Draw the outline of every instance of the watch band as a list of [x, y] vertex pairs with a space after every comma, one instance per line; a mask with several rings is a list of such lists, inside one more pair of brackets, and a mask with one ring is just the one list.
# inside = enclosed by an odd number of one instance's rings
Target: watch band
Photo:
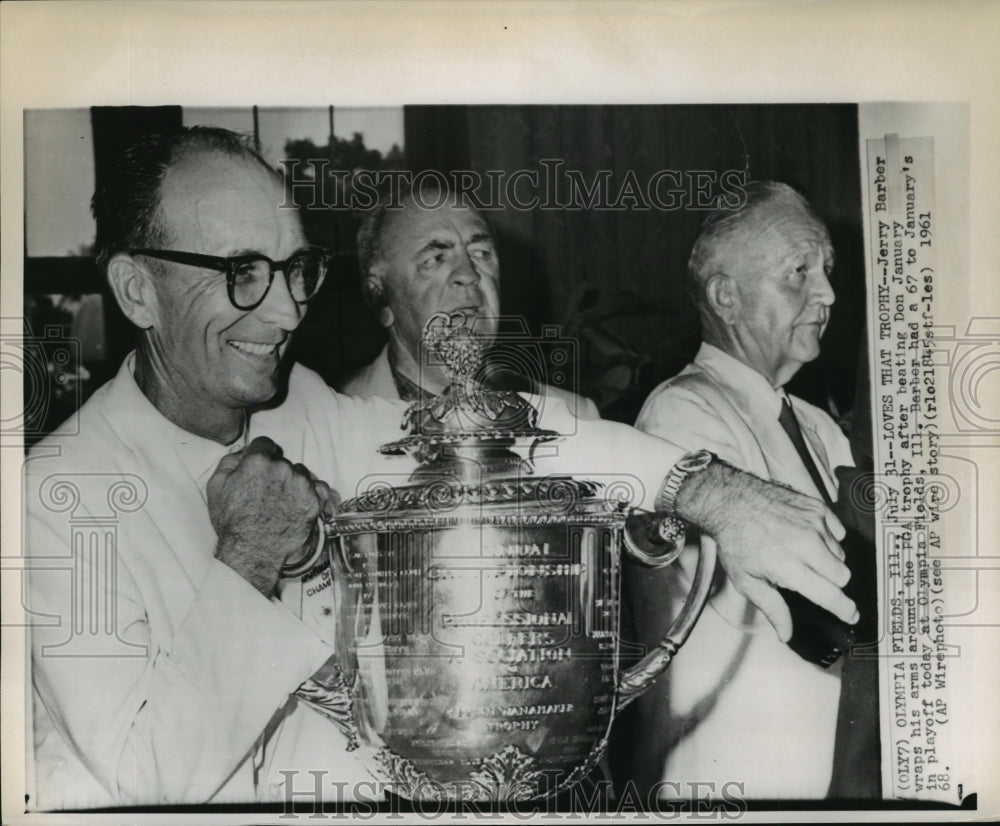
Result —
[[716, 458], [714, 454], [707, 450], [699, 450], [688, 453], [677, 462], [666, 477], [654, 501], [654, 508], [656, 512], [674, 514], [676, 509], [676, 498], [684, 481], [690, 474], [704, 469]]

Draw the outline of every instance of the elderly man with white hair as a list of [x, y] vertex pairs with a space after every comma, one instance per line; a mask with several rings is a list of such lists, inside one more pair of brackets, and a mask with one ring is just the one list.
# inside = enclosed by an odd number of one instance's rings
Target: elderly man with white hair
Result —
[[[735, 466], [831, 504], [837, 499], [837, 468], [854, 466], [849, 442], [829, 414], [786, 392], [784, 386], [804, 364], [817, 358], [835, 297], [830, 277], [835, 257], [827, 229], [803, 197], [782, 182], [750, 182], [742, 205], [709, 214], [689, 256], [688, 278], [702, 324], [702, 345], [691, 365], [653, 391], [639, 415], [637, 428], [689, 447], [707, 448]], [[635, 704], [637, 739], [631, 751], [632, 776], [649, 786], [662, 778], [712, 782], [717, 795], [727, 783], [738, 783], [743, 798], [824, 798], [830, 785], [841, 682], [843, 641], [810, 653], [806, 617], [793, 611], [796, 632], [789, 646], [775, 637], [760, 611], [723, 576], [713, 600], [665, 678]], [[684, 596], [655, 572], [634, 577], [629, 585], [637, 629], [652, 628], [677, 609]], [[671, 599], [662, 599], [663, 589], [673, 587]]]

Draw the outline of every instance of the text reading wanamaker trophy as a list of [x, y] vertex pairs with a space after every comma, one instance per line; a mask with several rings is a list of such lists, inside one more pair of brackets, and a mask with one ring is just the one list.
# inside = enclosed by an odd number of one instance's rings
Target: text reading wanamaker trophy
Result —
[[453, 378], [445, 393], [410, 405], [403, 420], [408, 436], [380, 449], [385, 453], [410, 452], [420, 464], [404, 485], [376, 487], [342, 504], [337, 516], [326, 521], [326, 553], [332, 573], [339, 670], [307, 699], [339, 725], [369, 770], [395, 793], [412, 800], [523, 801], [565, 790], [592, 771], [604, 750], [614, 714], [653, 682], [687, 637], [707, 597], [715, 559], [713, 545], [706, 541], [688, 600], [657, 647], [630, 669], [619, 668], [620, 546], [650, 565], [670, 564], [684, 545], [684, 526], [671, 519], [639, 519], [615, 486], [584, 478], [538, 474], [532, 458], [538, 446], [559, 436], [536, 426], [538, 411], [516, 392], [488, 389], [481, 381], [482, 343], [460, 318], [437, 315], [428, 324], [425, 341]]

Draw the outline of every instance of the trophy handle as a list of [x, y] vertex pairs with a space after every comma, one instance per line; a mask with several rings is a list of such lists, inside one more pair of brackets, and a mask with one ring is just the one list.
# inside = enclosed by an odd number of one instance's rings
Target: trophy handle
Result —
[[622, 672], [618, 685], [618, 711], [623, 708], [645, 691], [668, 666], [677, 652], [689, 636], [707, 601], [716, 565], [717, 548], [715, 541], [706, 535], [701, 535], [699, 546], [699, 558], [693, 582], [683, 607], [655, 649], [649, 653], [636, 665]]

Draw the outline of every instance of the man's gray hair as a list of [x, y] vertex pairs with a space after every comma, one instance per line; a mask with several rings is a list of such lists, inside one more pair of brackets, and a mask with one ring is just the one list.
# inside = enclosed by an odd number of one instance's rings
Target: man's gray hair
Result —
[[403, 180], [396, 191], [390, 190], [381, 193], [375, 205], [364, 213], [357, 235], [357, 248], [360, 272], [363, 281], [373, 274], [372, 269], [381, 256], [381, 236], [385, 222], [391, 211], [400, 211], [406, 208], [407, 202], [415, 202], [419, 199], [421, 208], [430, 208], [423, 205], [424, 195], [430, 193], [438, 194], [437, 202], [441, 204], [449, 202], [452, 196], [451, 190], [443, 176], [436, 175], [427, 180], [421, 180], [419, 187], [414, 187], [413, 177]]
[[704, 311], [706, 284], [713, 274], [725, 271], [728, 260], [729, 244], [735, 237], [751, 228], [761, 213], [775, 207], [789, 206], [803, 210], [819, 224], [823, 224], [804, 197], [788, 184], [772, 181], [751, 181], [744, 185], [745, 201], [736, 208], [721, 208], [710, 213], [703, 222], [689, 258], [687, 271], [688, 287], [694, 302], [700, 312]]
[[357, 251], [359, 263], [359, 269], [362, 283], [374, 275], [374, 266], [381, 257], [381, 237], [382, 231], [392, 199], [389, 194], [381, 195], [374, 207], [365, 213], [360, 223], [357, 235]]
[[[363, 287], [369, 280], [380, 278], [378, 266], [383, 257], [382, 238], [385, 223], [392, 212], [397, 212], [408, 208], [431, 209], [424, 201], [425, 195], [434, 194], [438, 196], [434, 201], [439, 205], [450, 203], [455, 195], [443, 176], [435, 175], [415, 186], [412, 179], [404, 181], [397, 192], [386, 192], [381, 195], [374, 207], [366, 211], [360, 223], [357, 235], [357, 250], [361, 283]], [[368, 291], [362, 289], [366, 301], [370, 298]], [[462, 197], [462, 203], [473, 208], [466, 199]]]

